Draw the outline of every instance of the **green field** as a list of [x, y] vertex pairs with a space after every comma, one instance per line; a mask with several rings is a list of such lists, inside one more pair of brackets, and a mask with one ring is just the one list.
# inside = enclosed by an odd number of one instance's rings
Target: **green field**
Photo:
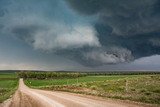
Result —
[[76, 78], [70, 79], [65, 78], [63, 79], [45, 79], [41, 80], [35, 79], [26, 79], [25, 82], [27, 85], [33, 88], [38, 88], [54, 85], [70, 85], [80, 83], [90, 82], [97, 81], [95, 82], [99, 81], [112, 80], [114, 80], [121, 79], [129, 77], [129, 78], [136, 77], [138, 76], [134, 75], [122, 75], [118, 76], [117, 75], [113, 76], [89, 76]]
[[7, 99], [14, 93], [17, 88], [18, 84], [18, 76], [22, 77], [24, 76], [25, 84], [32, 88], [35, 88], [49, 90], [66, 91], [71, 92], [85, 94], [103, 97], [104, 98], [112, 98], [126, 100], [130, 100], [140, 102], [156, 104], [160, 104], [160, 74], [145, 74], [139, 75], [141, 74], [133, 75], [135, 74], [125, 75], [119, 75], [104, 74], [106, 75], [95, 73], [96, 74], [92, 74], [82, 73], [84, 74], [76, 73], [71, 73], [45, 72], [22, 72], [16, 73], [0, 73], [0, 102], [2, 102]]
[[93, 95], [100, 96], [106, 98], [113, 98], [125, 100], [131, 100], [141, 102], [157, 104], [160, 104], [160, 76], [159, 74], [155, 75], [122, 75], [98, 76], [90, 76], [82, 77], [71, 79], [45, 79], [41, 80], [35, 79], [26, 79], [25, 82], [29, 87], [42, 89], [53, 90], [66, 91], [78, 93]]
[[9, 98], [15, 91], [17, 89], [18, 81], [17, 75], [14, 73], [0, 73], [0, 103]]

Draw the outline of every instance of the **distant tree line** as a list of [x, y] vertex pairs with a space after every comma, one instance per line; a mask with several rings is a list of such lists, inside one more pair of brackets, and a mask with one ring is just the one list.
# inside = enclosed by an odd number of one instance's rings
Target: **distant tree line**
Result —
[[115, 71], [102, 72], [98, 71], [100, 72], [76, 72], [70, 71], [72, 72], [62, 71], [52, 72], [42, 71], [44, 72], [40, 71], [22, 71], [24, 72], [20, 71], [22, 72], [17, 72], [18, 76], [21, 78], [28, 79], [26, 78], [39, 79], [52, 79], [67, 78], [76, 78], [86, 76], [91, 76], [106, 75], [144, 75], [148, 74], [149, 75], [156, 74], [160, 74], [160, 72], [145, 72], [143, 71], [144, 72], [140, 71], [142, 72], [134, 71], [126, 72], [122, 71], [116, 72], [118, 71], [114, 72]]
[[110, 71], [102, 72], [98, 71], [100, 72], [87, 72], [87, 75], [93, 76], [104, 75], [149, 75], [156, 74], [160, 74], [160, 72], [151, 71], [147, 72], [149, 71]]
[[76, 73], [71, 72], [73, 73], [70, 73], [66, 72], [68, 73], [62, 72], [35, 72], [31, 71], [33, 72], [17, 72], [18, 76], [21, 78], [28, 79], [26, 78], [39, 79], [53, 79], [68, 78], [76, 78], [86, 76], [88, 75], [86, 73], [82, 73], [74, 72]]

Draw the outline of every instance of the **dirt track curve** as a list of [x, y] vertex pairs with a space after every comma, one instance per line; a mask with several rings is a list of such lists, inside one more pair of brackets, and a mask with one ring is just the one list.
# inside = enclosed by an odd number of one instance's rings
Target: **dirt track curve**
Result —
[[0, 107], [147, 107], [150, 105], [146, 105], [134, 103], [128, 103], [119, 101], [109, 100], [105, 100], [100, 98], [94, 97], [96, 98], [90, 97], [88, 97], [84, 95], [70, 94], [72, 93], [63, 92], [47, 91], [35, 89], [32, 89], [28, 87], [24, 84], [23, 79], [20, 79], [19, 83], [19, 87], [14, 96], [10, 100], [5, 102], [6, 103], [1, 104]]

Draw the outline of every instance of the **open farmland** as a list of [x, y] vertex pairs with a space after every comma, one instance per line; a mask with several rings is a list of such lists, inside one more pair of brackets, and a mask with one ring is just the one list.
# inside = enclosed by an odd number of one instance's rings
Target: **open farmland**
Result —
[[33, 88], [38, 88], [54, 85], [74, 85], [83, 83], [94, 82], [94, 81], [99, 82], [107, 80], [115, 80], [122, 79], [128, 77], [135, 77], [137, 76], [129, 75], [130, 76], [124, 75], [125, 76], [121, 75], [123, 76], [89, 76], [76, 78], [70, 79], [65, 78], [63, 79], [45, 79], [41, 80], [37, 79], [26, 79], [25, 82], [27, 85]]
[[27, 78], [25, 80], [25, 84], [32, 88], [34, 88], [50, 90], [65, 91], [77, 93], [86, 94], [97, 96], [100, 96], [104, 98], [113, 98], [125, 100], [130, 100], [134, 101], [147, 103], [160, 104], [160, 75], [158, 74], [150, 75], [152, 74], [148, 75], [105, 75], [89, 76], [85, 76], [73, 78], [59, 78], [61, 79], [56, 78], [52, 78], [46, 79], [48, 78], [43, 79]]
[[14, 73], [0, 73], [0, 103], [7, 99], [14, 93], [17, 88], [18, 84], [18, 79], [16, 74]]

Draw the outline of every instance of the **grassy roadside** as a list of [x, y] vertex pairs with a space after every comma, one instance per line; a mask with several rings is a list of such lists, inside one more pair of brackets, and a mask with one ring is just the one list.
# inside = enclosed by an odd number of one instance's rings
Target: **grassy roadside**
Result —
[[147, 103], [158, 104], [160, 104], [160, 75], [156, 74], [158, 75], [121, 75], [101, 76], [91, 76], [81, 77], [77, 79], [46, 79], [42, 80], [32, 79], [26, 79], [25, 82], [29, 87], [42, 89], [51, 90], [65, 91], [77, 93], [86, 94], [104, 97], [105, 98], [113, 98], [125, 100], [129, 100]]
[[122, 75], [118, 76], [120, 75], [117, 75], [113, 76], [90, 76], [75, 78], [70, 79], [66, 78], [60, 79], [45, 79], [41, 80], [37, 79], [26, 79], [25, 82], [29, 87], [35, 88], [39, 88], [48, 86], [61, 85], [70, 85], [74, 84], [83, 83], [97, 81], [113, 80], [121, 79], [129, 77], [129, 78], [138, 77], [135, 75], [131, 75], [125, 76], [127, 75]]
[[5, 100], [9, 98], [10, 98], [10, 97], [16, 90], [18, 86], [18, 79], [16, 75], [17, 74], [11, 73], [0, 73], [0, 103], [1, 103]]

